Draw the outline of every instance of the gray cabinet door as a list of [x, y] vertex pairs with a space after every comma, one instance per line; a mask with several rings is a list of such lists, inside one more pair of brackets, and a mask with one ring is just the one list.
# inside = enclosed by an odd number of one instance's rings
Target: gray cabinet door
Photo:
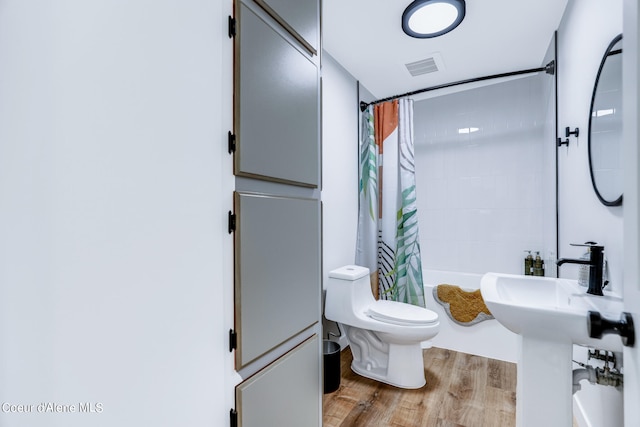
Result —
[[318, 0], [255, 0], [259, 4], [289, 31], [311, 52], [316, 54], [319, 49], [319, 24], [320, 6]]
[[242, 2], [237, 2], [236, 16], [238, 23], [238, 34], [235, 39], [235, 79], [234, 92], [235, 114], [235, 132], [237, 140], [237, 150], [235, 154], [234, 172], [238, 175], [310, 187], [319, 187], [319, 147], [320, 99], [318, 66], [309, 56], [298, 48], [282, 32], [275, 29]]
[[320, 374], [320, 355], [318, 337], [314, 336], [254, 376], [236, 387], [236, 398], [239, 427], [301, 427], [318, 426], [320, 418], [320, 407], [318, 399], [320, 388], [319, 382]]
[[318, 322], [320, 317], [320, 201], [315, 199], [276, 196], [236, 192], [235, 197], [237, 224], [235, 236], [235, 322], [238, 335], [238, 346], [236, 352], [236, 370], [242, 367]]

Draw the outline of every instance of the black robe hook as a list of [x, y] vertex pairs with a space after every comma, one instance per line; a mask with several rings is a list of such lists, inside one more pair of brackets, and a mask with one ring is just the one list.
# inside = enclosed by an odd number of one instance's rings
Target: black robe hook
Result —
[[579, 128], [576, 127], [574, 131], [570, 131], [570, 129], [571, 128], [567, 127], [565, 129], [565, 136], [568, 137], [571, 135], [575, 135], [577, 138], [579, 135]]

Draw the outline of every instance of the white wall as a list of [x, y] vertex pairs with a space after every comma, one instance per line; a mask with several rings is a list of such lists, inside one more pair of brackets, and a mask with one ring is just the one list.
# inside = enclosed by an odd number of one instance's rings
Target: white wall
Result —
[[[560, 135], [564, 138], [564, 127], [580, 128], [580, 138], [571, 137], [569, 146], [558, 149], [559, 172], [559, 257], [579, 257], [585, 249], [571, 247], [569, 243], [581, 243], [592, 240], [604, 245], [609, 265], [611, 289], [620, 295], [622, 276], [622, 207], [607, 207], [600, 203], [593, 189], [589, 173], [588, 152], [588, 125], [591, 99], [595, 80], [603, 54], [614, 37], [622, 32], [622, 0], [602, 2], [594, 0], [570, 1], [558, 32], [558, 126]], [[576, 278], [576, 266], [564, 264], [560, 269], [560, 277]]]
[[[632, 313], [637, 324], [640, 313], [640, 276], [639, 272], [640, 246], [639, 224], [640, 178], [638, 167], [640, 163], [640, 151], [638, 145], [639, 104], [640, 100], [638, 77], [640, 70], [638, 66], [640, 33], [639, 35], [640, 15], [637, 0], [624, 0], [624, 19], [623, 25], [625, 37], [625, 49], [623, 65], [623, 113], [624, 129], [623, 159], [625, 195], [624, 217], [624, 297], [625, 311]], [[640, 394], [640, 348], [637, 346], [624, 348], [625, 366], [625, 402], [624, 409], [625, 427], [633, 427], [640, 418], [640, 405], [636, 405]]]
[[[523, 274], [525, 250], [537, 251], [543, 259], [555, 252], [555, 230], [544, 227], [555, 219], [555, 183], [544, 179], [545, 175], [554, 176], [555, 165], [544, 162], [548, 150], [553, 150], [553, 138], [545, 140], [547, 100], [553, 96], [553, 78], [544, 72], [511, 80], [417, 101], [414, 108], [415, 152], [418, 207], [420, 214], [420, 239], [424, 269], [483, 274], [489, 271], [517, 274]], [[472, 129], [470, 133], [459, 133], [459, 129]], [[426, 283], [433, 283], [430, 278], [425, 277]], [[554, 206], [549, 215], [548, 205]]]
[[322, 77], [323, 87], [322, 112], [322, 169], [323, 239], [323, 284], [327, 281], [329, 271], [354, 262], [357, 229], [358, 207], [358, 104], [357, 81], [328, 54], [323, 51]]
[[[323, 222], [322, 226], [323, 288], [327, 284], [329, 272], [341, 266], [354, 263], [357, 232], [358, 208], [358, 140], [359, 118], [357, 81], [336, 60], [323, 50], [322, 65], [322, 201]], [[335, 323], [323, 318], [323, 338], [327, 338], [329, 333], [339, 335], [339, 331]], [[338, 341], [342, 347], [347, 345], [346, 336], [342, 336]]]
[[[622, 253], [622, 207], [606, 207], [599, 202], [591, 184], [588, 166], [588, 124], [590, 104], [595, 78], [603, 55], [611, 40], [622, 31], [622, 0], [603, 2], [596, 0], [570, 1], [558, 31], [558, 127], [562, 137], [566, 126], [580, 129], [580, 138], [571, 137], [569, 147], [558, 149], [559, 165], [559, 237], [560, 257], [578, 257], [584, 250], [570, 247], [568, 243], [581, 243], [588, 240], [593, 240], [604, 245], [610, 268], [611, 287], [619, 295], [622, 291], [623, 258]], [[583, 381], [583, 388], [575, 396], [576, 406], [574, 412], [582, 424], [597, 427], [622, 426], [622, 394], [611, 387], [593, 386]], [[565, 264], [560, 269], [561, 277], [576, 278], [577, 270]], [[586, 362], [586, 348], [575, 347], [574, 359]]]
[[224, 221], [227, 208], [221, 204], [228, 169], [222, 143], [229, 123], [231, 102], [221, 82], [231, 65], [225, 32], [230, 5], [204, 0], [168, 0], [139, 2], [63, 0], [58, 2], [5, 0], [0, 8], [0, 292], [0, 401], [33, 406], [45, 401], [78, 407], [79, 402], [101, 403], [102, 413], [28, 414], [0, 412], [0, 426], [113, 426], [117, 425], [192, 426], [226, 425], [229, 407], [228, 364], [226, 345], [223, 276]]

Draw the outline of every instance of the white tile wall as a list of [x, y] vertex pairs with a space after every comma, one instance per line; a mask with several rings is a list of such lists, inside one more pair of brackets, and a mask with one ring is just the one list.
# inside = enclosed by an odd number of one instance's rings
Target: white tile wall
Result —
[[[554, 126], [547, 114], [553, 79], [547, 75], [541, 74], [415, 102], [414, 113], [416, 171], [422, 254], [425, 269], [446, 270], [470, 273], [483, 273], [490, 271], [522, 274], [524, 250], [540, 251], [544, 258], [555, 249], [555, 230], [545, 233], [545, 224], [554, 223], [553, 218], [542, 218], [556, 209], [547, 209], [550, 204], [555, 205], [555, 182], [543, 174], [555, 174], [555, 165], [545, 161], [544, 150], [554, 150], [554, 140], [549, 140], [545, 126]], [[460, 128], [479, 128], [474, 133], [458, 133]]]

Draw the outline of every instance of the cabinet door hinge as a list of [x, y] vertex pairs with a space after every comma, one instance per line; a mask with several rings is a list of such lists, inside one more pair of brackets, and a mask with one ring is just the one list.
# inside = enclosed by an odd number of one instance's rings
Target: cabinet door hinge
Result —
[[230, 211], [228, 213], [228, 233], [231, 234], [236, 231], [236, 214], [235, 214]]
[[236, 136], [230, 130], [228, 133], [228, 151], [230, 155], [236, 151]]
[[229, 16], [228, 19], [228, 32], [229, 38], [233, 38], [236, 34], [236, 19], [231, 16]]
[[235, 409], [231, 409], [230, 412], [230, 426], [233, 427], [237, 427], [238, 425], [238, 414], [236, 410]]
[[234, 329], [230, 329], [229, 334], [229, 351], [231, 352], [236, 349], [237, 349], [237, 333]]

